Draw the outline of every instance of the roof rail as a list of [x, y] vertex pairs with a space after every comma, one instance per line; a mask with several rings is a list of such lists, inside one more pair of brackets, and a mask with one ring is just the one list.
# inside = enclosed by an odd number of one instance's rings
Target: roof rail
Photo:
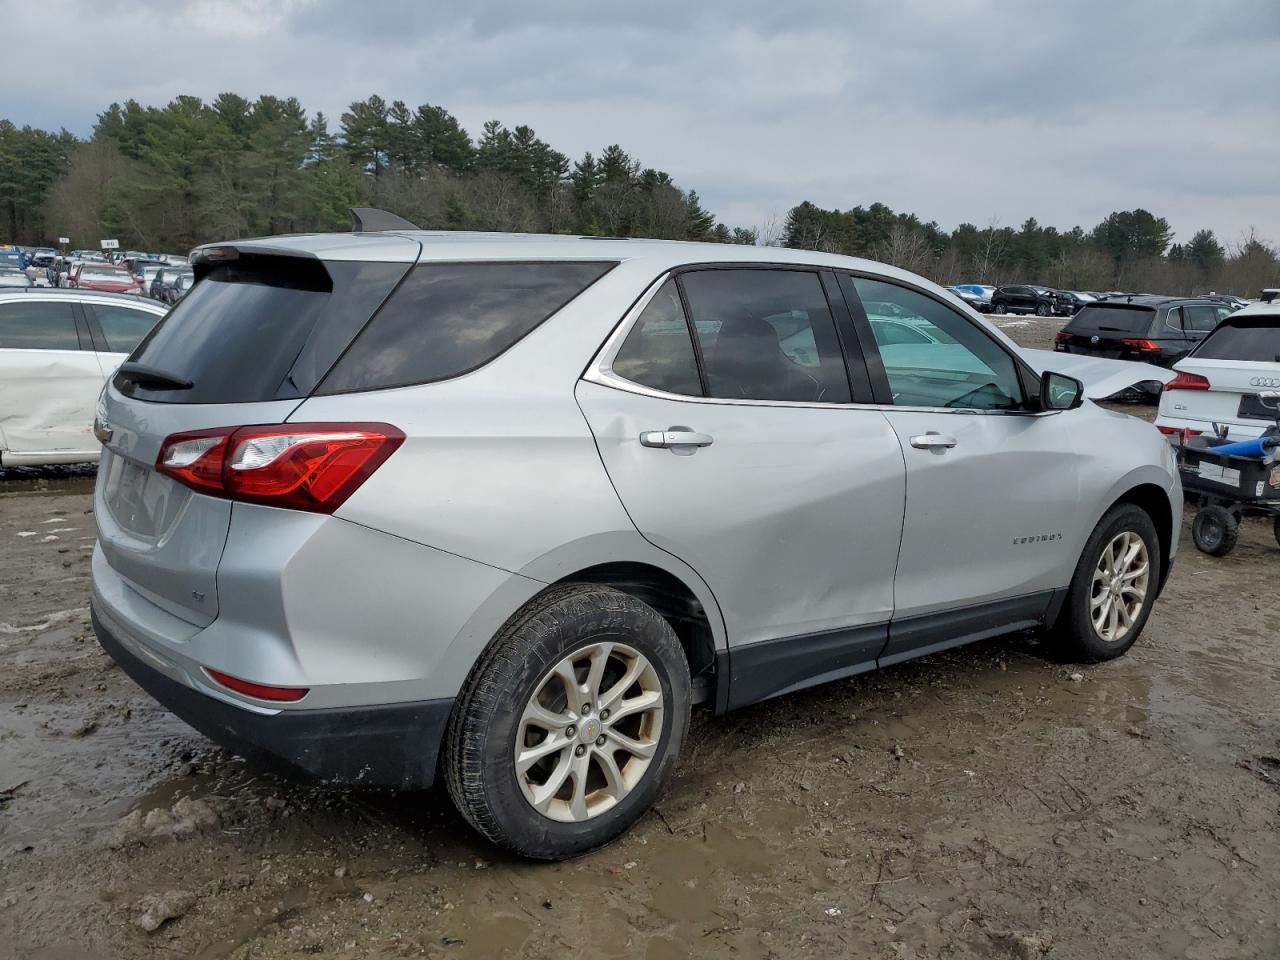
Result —
[[420, 230], [418, 226], [409, 221], [394, 214], [377, 208], [354, 207], [350, 209], [354, 232], [372, 232], [392, 230]]

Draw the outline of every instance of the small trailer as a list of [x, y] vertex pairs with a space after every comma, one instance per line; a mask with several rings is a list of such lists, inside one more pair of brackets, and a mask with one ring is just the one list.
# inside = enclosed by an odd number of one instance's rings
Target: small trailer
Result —
[[1235, 442], [1216, 436], [1193, 437], [1176, 446], [1184, 491], [1188, 501], [1200, 505], [1192, 526], [1192, 539], [1198, 549], [1213, 556], [1226, 556], [1236, 547], [1240, 522], [1247, 517], [1263, 517], [1271, 520], [1276, 540], [1280, 544], [1280, 391], [1269, 391], [1259, 396], [1262, 404], [1277, 408], [1277, 423], [1259, 438]]

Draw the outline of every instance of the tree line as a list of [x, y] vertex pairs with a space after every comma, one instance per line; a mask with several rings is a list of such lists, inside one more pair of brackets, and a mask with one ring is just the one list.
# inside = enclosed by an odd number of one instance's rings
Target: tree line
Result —
[[964, 222], [948, 234], [934, 222], [922, 222], [916, 215], [897, 212], [880, 203], [844, 211], [823, 209], [805, 201], [789, 211], [781, 239], [785, 245], [870, 258], [897, 265], [947, 285], [960, 282], [1011, 283], [1038, 283], [1062, 289], [1131, 291], [1187, 294], [1217, 291], [1255, 297], [1261, 288], [1280, 285], [1280, 257], [1274, 248], [1251, 231], [1228, 249], [1209, 228], [1198, 230], [1186, 244], [1172, 243], [1173, 233], [1166, 219], [1142, 209], [1114, 212], [1088, 231], [1079, 226], [1064, 232], [1029, 218], [1017, 229], [992, 222], [983, 227]]
[[0, 240], [47, 244], [58, 236], [70, 236], [73, 246], [95, 246], [101, 238], [116, 237], [125, 248], [177, 251], [211, 240], [270, 234], [347, 229], [352, 205], [388, 208], [425, 228], [565, 233], [784, 245], [875, 258], [943, 282], [1038, 282], [1071, 289], [1123, 289], [1186, 293], [1213, 289], [1248, 294], [1280, 283], [1280, 260], [1272, 247], [1252, 234], [1227, 248], [1206, 228], [1177, 245], [1166, 220], [1141, 209], [1113, 213], [1093, 228], [1062, 231], [1029, 218], [1019, 228], [964, 223], [951, 231], [881, 204], [826, 210], [806, 201], [790, 209], [783, 224], [731, 228], [717, 221], [692, 189], [684, 190], [666, 172], [645, 166], [616, 143], [572, 161], [526, 126], [487, 121], [475, 138], [442, 106], [387, 102], [377, 95], [351, 104], [333, 127], [324, 113], [309, 114], [297, 99], [223, 93], [210, 102], [184, 95], [159, 108], [129, 101], [106, 108], [88, 139], [0, 121]]

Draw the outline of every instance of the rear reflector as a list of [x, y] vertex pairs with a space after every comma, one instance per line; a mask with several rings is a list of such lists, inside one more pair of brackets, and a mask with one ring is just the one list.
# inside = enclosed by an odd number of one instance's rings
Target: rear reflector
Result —
[[155, 469], [200, 492], [232, 500], [321, 513], [333, 513], [404, 442], [404, 433], [391, 425], [379, 423], [314, 423], [232, 427], [171, 435], [162, 446]]
[[276, 702], [298, 702], [309, 692], [309, 688], [279, 687], [260, 684], [237, 678], [209, 668], [205, 668], [207, 673], [216, 683], [230, 690], [258, 699]]
[[1163, 391], [1182, 390], [1206, 391], [1211, 389], [1210, 380], [1200, 375], [1177, 371], [1174, 379], [1163, 386]]
[[1185, 445], [1191, 437], [1200, 436], [1202, 431], [1186, 428], [1180, 428], [1156, 425], [1159, 432], [1169, 437], [1175, 442], [1181, 445]]

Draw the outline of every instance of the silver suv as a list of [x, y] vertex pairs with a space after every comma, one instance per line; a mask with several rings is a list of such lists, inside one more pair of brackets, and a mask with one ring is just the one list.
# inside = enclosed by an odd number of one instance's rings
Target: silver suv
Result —
[[[113, 376], [100, 401], [93, 610], [100, 642], [145, 689], [214, 740], [334, 783], [422, 788], [440, 773], [463, 815], [487, 838], [528, 857], [559, 859], [615, 838], [653, 803], [676, 766], [694, 703], [720, 712], [1000, 633], [1048, 627], [1061, 655], [1092, 662], [1124, 654], [1143, 628], [1176, 552], [1182, 495], [1169, 447], [1152, 425], [1087, 403], [1080, 380], [1041, 369], [1066, 358], [1020, 350], [938, 286], [889, 266], [806, 251], [651, 241], [401, 231], [273, 238], [201, 247], [193, 258], [198, 283]], [[1089, 371], [1115, 372], [1116, 362], [1084, 359]], [[893, 305], [893, 324], [863, 307]]]

